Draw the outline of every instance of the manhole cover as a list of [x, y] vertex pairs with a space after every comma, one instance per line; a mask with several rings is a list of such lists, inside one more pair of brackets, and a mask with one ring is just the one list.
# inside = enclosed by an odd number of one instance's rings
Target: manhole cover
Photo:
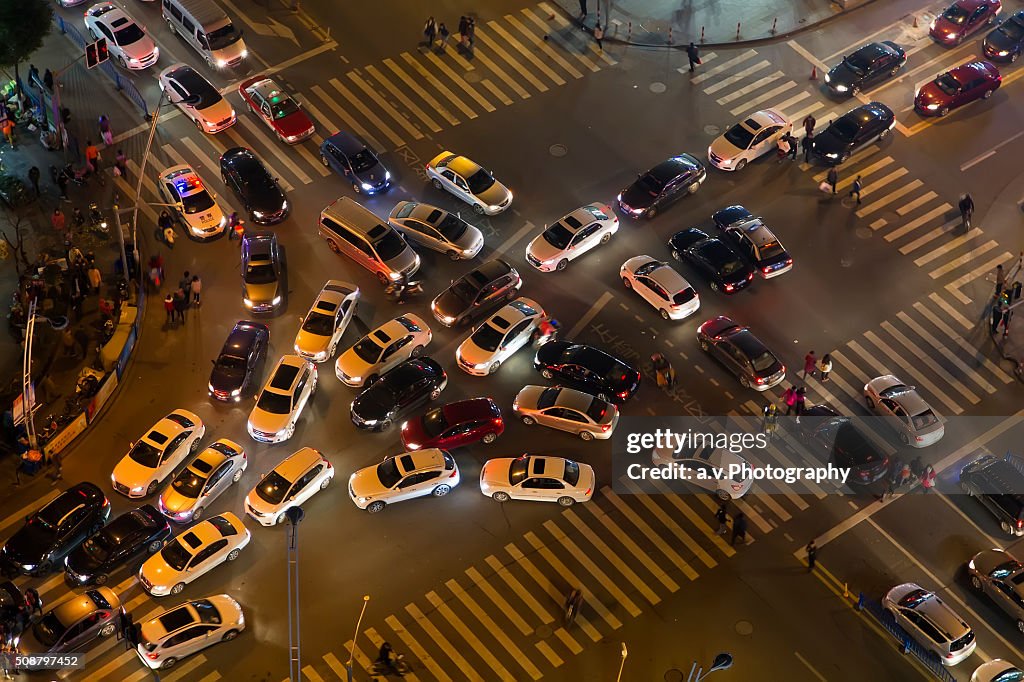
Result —
[[557, 157], [563, 157], [567, 155], [568, 151], [567, 147], [563, 144], [554, 144], [549, 147], [549, 152], [552, 156]]
[[650, 84], [649, 88], [652, 93], [660, 94], [666, 91], [667, 87], [664, 83], [660, 82], [654, 82]]
[[465, 81], [471, 83], [475, 83], [480, 82], [482, 77], [479, 71], [468, 71], [463, 76]]
[[549, 637], [553, 634], [552, 628], [548, 625], [540, 625], [535, 631], [536, 636], [542, 639]]
[[747, 621], [740, 621], [735, 624], [735, 629], [738, 634], [746, 636], [752, 634], [754, 629], [752, 624]]
[[671, 669], [665, 673], [664, 678], [665, 682], [682, 682], [684, 678], [682, 671], [675, 669]]
[[710, 135], [719, 135], [721, 131], [719, 127], [714, 125], [705, 125], [704, 130], [705, 134]]
[[847, 255], [842, 257], [841, 262], [841, 266], [845, 268], [851, 267], [854, 261], [852, 255]]
[[858, 226], [855, 230], [855, 234], [858, 238], [866, 240], [872, 238], [873, 234], [874, 234], [873, 230], [866, 226]]

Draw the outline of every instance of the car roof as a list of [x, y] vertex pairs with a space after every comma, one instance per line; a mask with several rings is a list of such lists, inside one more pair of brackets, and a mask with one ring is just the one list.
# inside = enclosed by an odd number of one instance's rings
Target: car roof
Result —
[[129, 23], [134, 23], [124, 10], [110, 2], [106, 2], [95, 5], [88, 10], [88, 14], [94, 18], [101, 19], [102, 23], [109, 24], [119, 19], [125, 19]]
[[912, 416], [931, 410], [929, 405], [913, 386], [905, 386], [892, 388], [898, 389], [890, 393], [891, 389], [886, 389], [884, 397], [892, 399], [905, 409]]
[[895, 50], [885, 43], [879, 42], [873, 42], [862, 46], [849, 55], [849, 57], [856, 57], [865, 61], [872, 62], [882, 56], [895, 53]]
[[752, 114], [742, 122], [743, 126], [752, 132], [756, 132], [765, 127], [771, 125], [785, 125], [786, 121], [785, 117], [774, 110], [769, 109], [758, 111]]
[[267, 77], [250, 84], [245, 89], [257, 93], [265, 99], [270, 100], [276, 96], [285, 99], [290, 98], [288, 94], [282, 91], [276, 82], [271, 78]]
[[244, 147], [233, 147], [225, 151], [221, 156], [221, 161], [230, 167], [240, 172], [249, 172], [262, 169], [265, 173], [265, 168], [262, 163], [251, 149]]
[[485, 323], [504, 333], [529, 316], [539, 314], [543, 311], [538, 304], [531, 299], [523, 298], [517, 298], [504, 306], [487, 319]]
[[561, 387], [552, 407], [562, 407], [576, 410], [585, 413], [592, 403], [597, 399], [591, 395], [578, 391]]
[[143, 528], [157, 527], [163, 525], [164, 521], [155, 507], [147, 504], [135, 509], [130, 510], [120, 515], [101, 529], [100, 534], [112, 540], [114, 544], [118, 545], [134, 532]]
[[446, 167], [453, 171], [464, 178], [468, 178], [483, 168], [483, 167], [466, 157], [457, 155], [447, 161]]
[[200, 522], [190, 527], [174, 538], [193, 554], [200, 547], [205, 546], [226, 536], [220, 528], [226, 523], [237, 532], [227, 535], [231, 536], [244, 533], [246, 529], [240, 519], [233, 513], [228, 511]]
[[160, 175], [161, 181], [172, 183], [179, 195], [183, 197], [188, 196], [201, 192], [208, 191], [198, 173], [190, 166], [186, 164], [167, 168]]
[[749, 358], [755, 357], [768, 350], [764, 343], [759, 340], [748, 328], [743, 327], [730, 333], [728, 337], [729, 341]]
[[[584, 227], [589, 226], [598, 220], [590, 210], [590, 206], [588, 205], [576, 209], [565, 216], [555, 223], [560, 225], [569, 232], [574, 234]], [[553, 223], [548, 229], [554, 226]]]
[[287, 393], [291, 392], [299, 377], [303, 368], [308, 362], [299, 356], [291, 354], [286, 354], [281, 357], [278, 364], [266, 385], [265, 389]]
[[257, 338], [262, 334], [268, 332], [265, 326], [261, 324], [247, 321], [239, 321], [229, 334], [222, 349], [222, 353], [229, 352], [242, 356], [246, 355]]
[[678, 176], [686, 170], [697, 167], [694, 159], [688, 155], [685, 154], [669, 158], [650, 169], [649, 174], [663, 182], [666, 182]]
[[460, 278], [480, 288], [490, 283], [501, 276], [508, 274], [513, 270], [512, 266], [500, 258], [488, 261], [482, 264], [472, 271]]
[[407, 322], [411, 323], [423, 330], [424, 325], [418, 317], [410, 314], [405, 314], [392, 319], [386, 322], [370, 332], [367, 336], [379, 344], [384, 345], [412, 333], [403, 322], [401, 318], [405, 318]]
[[165, 417], [159, 421], [143, 436], [142, 440], [147, 440], [161, 448], [168, 442], [185, 430], [185, 426], [172, 419]]
[[952, 74], [958, 81], [962, 83], [974, 77], [994, 77], [991, 65], [983, 60], [979, 60], [959, 65], [947, 72]]
[[566, 459], [560, 457], [536, 455], [525, 455], [530, 459], [528, 472], [529, 476], [534, 477], [552, 478], [563, 479], [565, 472]]
[[441, 408], [445, 417], [448, 422], [458, 422], [481, 419], [495, 418], [500, 417], [500, 411], [497, 405], [490, 397], [479, 397], [448, 403]]
[[310, 447], [303, 447], [279, 463], [273, 470], [284, 478], [289, 481], [294, 481], [307, 470], [317, 462], [321, 461], [323, 457], [319, 451]]
[[[104, 607], [97, 603], [94, 597], [108, 602], [112, 608], [117, 608], [119, 602], [109, 588], [98, 588], [86, 592], [82, 594], [78, 594], [66, 601], [62, 602], [53, 609], [53, 613], [63, 625], [70, 626], [87, 616]], [[112, 600], [107, 598], [114, 596]]]
[[347, 155], [355, 154], [367, 147], [366, 143], [354, 134], [346, 131], [339, 131], [328, 137], [327, 141], [336, 147], [343, 153]]
[[687, 280], [670, 266], [666, 263], [662, 263], [662, 266], [656, 269], [648, 275], [671, 294], [674, 294], [692, 288]]
[[41, 517], [55, 525], [69, 513], [80, 505], [103, 498], [102, 492], [92, 483], [84, 482], [66, 490], [43, 507], [37, 512]]
[[767, 244], [779, 242], [776, 237], [763, 221], [761, 218], [754, 218], [731, 228], [738, 231], [747, 239], [754, 244], [758, 246], [763, 246]]
[[211, 90], [216, 91], [216, 88], [197, 71], [192, 67], [183, 63], [172, 66], [171, 70], [166, 72], [168, 76], [174, 78], [189, 94], [195, 94], [202, 90]]
[[426, 449], [413, 451], [404, 453], [393, 457], [404, 475], [419, 471], [432, 470], [445, 467], [444, 451], [434, 448], [428, 448]]

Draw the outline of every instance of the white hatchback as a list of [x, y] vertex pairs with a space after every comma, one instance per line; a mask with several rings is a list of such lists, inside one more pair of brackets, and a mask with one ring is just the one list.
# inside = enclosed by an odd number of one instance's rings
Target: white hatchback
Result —
[[217, 643], [231, 641], [246, 627], [242, 607], [226, 593], [186, 602], [163, 612], [141, 624], [140, 638], [136, 651], [143, 663], [151, 669], [169, 669], [183, 658]]
[[734, 125], [712, 142], [708, 149], [708, 158], [711, 164], [720, 170], [729, 171], [740, 171], [750, 162], [776, 149], [779, 138], [792, 130], [792, 124], [781, 112], [769, 109], [756, 112], [741, 122]]
[[113, 488], [118, 492], [130, 498], [140, 498], [154, 494], [159, 486], [189, 454], [196, 451], [205, 432], [205, 426], [200, 418], [190, 411], [178, 409], [159, 421], [153, 428], [138, 441], [131, 444], [129, 451], [115, 467], [111, 476]]
[[144, 69], [156, 63], [159, 57], [159, 49], [143, 27], [122, 9], [109, 2], [104, 2], [91, 6], [85, 13], [84, 24], [95, 41], [104, 38], [107, 42], [110, 57], [123, 68], [134, 70]]
[[333, 478], [335, 471], [329, 461], [318, 451], [309, 447], [304, 447], [286, 458], [262, 478], [258, 484], [248, 493], [244, 503], [245, 512], [265, 527], [285, 522], [287, 509], [303, 504], [318, 492], [328, 487]]
[[365, 336], [350, 348], [342, 353], [336, 362], [336, 375], [340, 381], [351, 387], [361, 387], [372, 382], [389, 370], [411, 357], [418, 357], [432, 339], [432, 332], [425, 322], [418, 315], [407, 313], [387, 322]]
[[559, 271], [564, 270], [569, 262], [598, 246], [608, 243], [619, 227], [619, 220], [609, 205], [593, 203], [577, 209], [551, 225], [531, 241], [526, 248], [526, 258], [529, 263], [542, 272]]
[[529, 343], [532, 335], [545, 317], [545, 311], [532, 299], [523, 297], [513, 300], [481, 324], [456, 350], [456, 357], [459, 368], [472, 375], [483, 376], [496, 372], [503, 362], [510, 357], [518, 350]]
[[620, 268], [620, 275], [626, 288], [634, 291], [655, 308], [665, 320], [681, 320], [695, 313], [700, 307], [699, 296], [687, 280], [666, 263], [645, 255], [640, 255], [627, 260]]
[[225, 512], [192, 526], [166, 543], [162, 549], [144, 562], [138, 572], [138, 578], [144, 589], [152, 596], [157, 597], [180, 593], [185, 586], [224, 562], [234, 561], [251, 540], [251, 533], [233, 512]]
[[453, 457], [443, 450], [431, 448], [409, 452], [386, 458], [379, 464], [361, 469], [352, 474], [349, 480], [349, 494], [356, 506], [371, 513], [378, 513], [388, 504], [425, 496], [443, 497], [460, 483], [460, 473]]
[[182, 63], [177, 63], [163, 70], [159, 76], [159, 84], [162, 92], [203, 132], [213, 134], [234, 125], [236, 118], [235, 111], [231, 105], [211, 83], [192, 67]]
[[497, 458], [486, 461], [480, 472], [480, 489], [483, 494], [499, 502], [504, 502], [511, 499], [556, 502], [567, 507], [579, 502], [590, 501], [596, 481], [593, 469], [589, 465], [558, 457], [531, 455], [527, 454], [516, 458]]
[[333, 356], [340, 340], [352, 319], [360, 297], [360, 290], [358, 286], [339, 280], [328, 280], [317, 297], [310, 310], [303, 320], [294, 342], [294, 349], [297, 354], [314, 362], [322, 362]]

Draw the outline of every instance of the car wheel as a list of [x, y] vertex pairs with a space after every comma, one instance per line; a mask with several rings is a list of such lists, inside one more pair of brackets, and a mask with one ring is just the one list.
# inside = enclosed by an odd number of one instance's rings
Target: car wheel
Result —
[[553, 379], [553, 374], [550, 370], [546, 369], [541, 370], [541, 374], [544, 378], [549, 380]]
[[378, 430], [383, 431], [389, 430], [392, 425], [392, 421], [390, 417], [381, 421]]
[[517, 288], [511, 288], [506, 296], [506, 300], [510, 301], [514, 300], [517, 296], [519, 292]]
[[38, 566], [34, 574], [39, 575], [44, 575], [49, 574], [53, 567], [53, 564], [51, 560], [45, 560]]
[[581, 431], [579, 434], [580, 438], [585, 441], [590, 441], [594, 440], [594, 434], [589, 431]]
[[747, 164], [747, 160], [745, 159], [741, 159], [737, 164], [735, 168], [735, 171], [739, 171], [743, 169]]
[[366, 511], [371, 514], [375, 514], [378, 513], [384, 509], [386, 505], [386, 503], [382, 501], [379, 500], [372, 502], [366, 507]]
[[332, 477], [326, 477], [321, 483], [319, 488], [321, 491], [327, 488], [330, 484], [332, 480]]
[[866, 404], [869, 409], [874, 409], [875, 404], [873, 400], [870, 396], [865, 396], [865, 400]]
[[1001, 521], [1000, 524], [1002, 530], [1009, 535], [1014, 536], [1014, 530], [1011, 526], [1007, 521]]
[[890, 130], [886, 129], [879, 134], [878, 140], [881, 141], [888, 137]]
[[497, 434], [493, 432], [489, 432], [482, 437], [482, 442], [486, 444], [490, 444], [494, 442], [497, 438]]
[[446, 495], [451, 491], [451, 487], [445, 483], [441, 485], [437, 486], [433, 489], [432, 494], [435, 497], [442, 497]]
[[607, 402], [609, 401], [609, 397], [606, 393], [600, 392], [595, 397], [602, 401]]
[[340, 249], [337, 244], [337, 243], [332, 240], [328, 240], [328, 245], [331, 251], [336, 254], [340, 254]]
[[949, 106], [944, 106], [946, 107], [942, 107], [937, 114], [941, 117], [948, 115], [949, 111]]
[[159, 540], [151, 541], [147, 547], [147, 551], [151, 554], [155, 553], [160, 550], [163, 546], [163, 542]]
[[450, 260], [455, 261], [460, 261], [460, 254], [454, 250], [450, 250], [446, 253]]
[[237, 483], [240, 479], [242, 477], [243, 471], [242, 469], [237, 469], [239, 470], [236, 470], [232, 477], [232, 481], [233, 483]]
[[570, 507], [575, 504], [575, 500], [571, 497], [567, 496], [559, 497], [557, 501], [560, 506], [565, 507]]
[[231, 629], [225, 633], [222, 637], [222, 641], [226, 642], [234, 639], [239, 635], [239, 631], [235, 629]]
[[112, 622], [106, 624], [100, 629], [98, 633], [99, 637], [104, 638], [108, 637], [114, 634], [116, 630], [116, 624]]
[[164, 660], [160, 668], [165, 670], [172, 668], [176, 663], [178, 659], [171, 657]]
[[149, 485], [146, 492], [147, 496], [153, 495], [156, 491], [158, 486], [158, 481], [152, 481]]
[[701, 339], [699, 342], [700, 348], [705, 352], [709, 352], [710, 348], [709, 343], [705, 340]]
[[1017, 622], [1017, 626], [1018, 630], [1022, 633], [1024, 633], [1024, 620], [1018, 620]]
[[108, 575], [101, 573], [93, 577], [92, 583], [97, 586], [101, 586], [105, 584], [108, 580]]
[[172, 34], [173, 35], [177, 36], [178, 34], [173, 22], [169, 19], [166, 22]]
[[[321, 162], [323, 166], [328, 167], [330, 166], [328, 159], [322, 154], [321, 153], [320, 158]], [[251, 107], [250, 106], [250, 111], [254, 112]]]
[[646, 212], [645, 217], [649, 219], [653, 218], [657, 215], [658, 211], [657, 206], [651, 206]]
[[670, 320], [670, 315], [668, 311], [664, 309], [660, 310], [661, 317], [665, 320]]
[[739, 382], [743, 388], [748, 388], [750, 387], [750, 383], [747, 377], [746, 376], [743, 376], [739, 377]]
[[709, 286], [710, 286], [711, 290], [717, 292], [721, 289], [720, 288], [717, 282], [711, 282]]
[[852, 86], [851, 85], [850, 92], [849, 90], [851, 96], [855, 96], [859, 94], [860, 92], [860, 87], [856, 85]]
[[359, 183], [354, 182], [353, 181], [352, 186], [353, 191], [357, 194], [361, 194], [362, 192], [361, 187]]
[[521, 419], [524, 425], [531, 426], [536, 424], [536, 420], [532, 417], [528, 415], [523, 415]]
[[971, 487], [967, 482], [961, 481], [960, 485], [962, 490], [966, 495], [970, 497], [974, 494]]
[[198, 438], [191, 443], [190, 448], [190, 453], [194, 453], [198, 450], [200, 443], [200, 439]]
[[442, 388], [438, 387], [434, 387], [430, 394], [430, 400], [436, 400], [440, 396]]
[[239, 555], [241, 550], [238, 548], [234, 548], [226, 557], [226, 561], [230, 562], [236, 560]]
[[502, 491], [497, 492], [493, 493], [492, 498], [494, 500], [501, 503], [509, 501], [510, 497], [507, 493]]
[[198, 119], [193, 119], [193, 122], [200, 131], [203, 131], [203, 127], [201, 121]]
[[182, 582], [176, 584], [171, 588], [170, 593], [175, 595], [181, 593], [185, 587], [185, 584]]
[[993, 95], [994, 91], [994, 88], [993, 90], [989, 90], [984, 93], [983, 95], [983, 99], [988, 99]]
[[557, 271], [562, 271], [567, 268], [568, 263], [568, 259], [562, 259], [557, 263], [556, 268]]
[[612, 233], [610, 232], [606, 232], [601, 238], [600, 243], [602, 244], [606, 244], [610, 241], [612, 237]]
[[116, 59], [116, 60], [118, 64], [121, 68], [127, 69], [127, 64], [123, 56], [119, 55], [118, 55]]
[[416, 358], [420, 357], [422, 353], [424, 348], [421, 344], [412, 349], [411, 353], [411, 357]]
[[283, 524], [286, 520], [287, 519], [286, 515], [282, 512], [275, 520], [275, 525], [279, 525]]
[[386, 274], [382, 272], [378, 272], [377, 275], [378, 280], [382, 285], [387, 286], [389, 283], [389, 278]]
[[198, 521], [202, 518], [204, 511], [202, 507], [198, 507], [193, 511], [192, 518], [192, 522]]
[[102, 529], [103, 525], [102, 521], [99, 521], [93, 525], [90, 530], [90, 535], [94, 535]]
[[1021, 53], [1018, 52], [1014, 52], [1010, 57], [1010, 61], [1011, 63], [1016, 62]]
[[484, 209], [482, 205], [478, 204], [474, 204], [472, 208], [475, 213], [482, 216], [484, 213]]
[[285, 440], [289, 440], [293, 436], [294, 436], [296, 425], [293, 421], [287, 427], [285, 436]]
[[728, 501], [732, 498], [727, 491], [721, 489], [717, 489], [715, 494], [718, 499], [722, 501]]
[[909, 445], [910, 443], [909, 438], [907, 434], [899, 434], [899, 439], [903, 445]]
[[442, 190], [444, 189], [443, 185], [439, 179], [433, 178], [432, 183], [435, 189]]
[[365, 380], [363, 385], [367, 387], [378, 380], [378, 374], [371, 374]]
[[493, 374], [498, 371], [501, 365], [501, 361], [496, 361], [492, 363], [488, 369], [488, 374]]
[[624, 285], [626, 289], [632, 289], [632, 285], [630, 281], [627, 277], [623, 277], [622, 280]]
[[900, 66], [894, 66], [890, 71], [890, 77], [894, 77], [898, 72], [900, 70]]
[[971, 575], [970, 580], [971, 586], [977, 590], [981, 591], [983, 586], [980, 577], [976, 575]]

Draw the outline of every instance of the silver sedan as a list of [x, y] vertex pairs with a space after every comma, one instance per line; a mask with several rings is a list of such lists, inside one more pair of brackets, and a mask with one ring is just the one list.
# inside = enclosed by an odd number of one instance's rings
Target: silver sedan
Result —
[[470, 224], [457, 215], [431, 205], [408, 201], [400, 201], [393, 209], [388, 218], [389, 224], [404, 235], [408, 239], [428, 248], [448, 255], [452, 260], [471, 259], [479, 253], [484, 244], [484, 238], [480, 230]]
[[526, 425], [539, 424], [578, 435], [584, 440], [607, 439], [611, 437], [619, 417], [618, 409], [613, 405], [588, 394], [568, 388], [530, 385], [523, 388], [518, 394], [512, 407]]
[[877, 414], [884, 417], [887, 424], [895, 431], [901, 442], [916, 448], [926, 447], [939, 441], [944, 436], [944, 423], [942, 417], [934, 411], [914, 387], [905, 384], [894, 375], [883, 375], [869, 381], [863, 389], [867, 406]]

